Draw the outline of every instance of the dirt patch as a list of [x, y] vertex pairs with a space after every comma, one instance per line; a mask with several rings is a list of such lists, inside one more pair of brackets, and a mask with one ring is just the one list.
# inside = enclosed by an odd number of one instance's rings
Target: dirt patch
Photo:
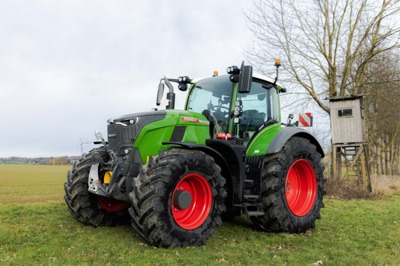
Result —
[[348, 200], [353, 199], [374, 199], [383, 194], [381, 192], [379, 195], [376, 193], [369, 193], [361, 186], [356, 185], [355, 182], [343, 181], [337, 181], [328, 179], [325, 185], [326, 193], [326, 195], [330, 198], [344, 199]]
[[355, 181], [346, 181], [342, 180], [338, 182], [337, 181], [328, 179], [325, 185], [326, 192], [328, 197], [334, 198], [347, 199], [373, 199], [381, 197], [379, 196], [390, 194], [395, 192], [400, 191], [400, 176], [379, 175], [371, 175], [371, 182], [373, 193], [366, 192], [365, 188], [361, 186], [357, 185]]
[[378, 175], [371, 175], [371, 181], [373, 192], [377, 193], [390, 194], [395, 192], [400, 191], [400, 176]]

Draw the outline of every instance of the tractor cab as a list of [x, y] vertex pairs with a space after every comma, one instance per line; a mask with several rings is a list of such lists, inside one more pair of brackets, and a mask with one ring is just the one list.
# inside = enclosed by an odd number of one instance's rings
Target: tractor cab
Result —
[[222, 75], [199, 80], [192, 85], [190, 89], [185, 108], [186, 110], [203, 114], [210, 122], [210, 132], [211, 138], [237, 138], [243, 140], [244, 144], [247, 144], [254, 134], [264, 127], [276, 123], [280, 123], [279, 101], [278, 92], [283, 89], [274, 83], [271, 79], [260, 75], [254, 75], [251, 84], [251, 90], [240, 92], [238, 83], [232, 82], [231, 76], [227, 75]]

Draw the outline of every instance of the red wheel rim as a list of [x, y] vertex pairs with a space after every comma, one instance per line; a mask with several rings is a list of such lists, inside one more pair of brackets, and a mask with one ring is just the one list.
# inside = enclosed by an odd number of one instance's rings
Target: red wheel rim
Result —
[[128, 208], [129, 206], [129, 204], [127, 202], [118, 200], [111, 198], [101, 196], [97, 196], [98, 203], [99, 203], [102, 208], [110, 212], [119, 212], [124, 210]]
[[287, 203], [289, 208], [294, 215], [299, 216], [303, 216], [307, 215], [312, 208], [313, 208], [317, 193], [316, 178], [313, 167], [307, 160], [303, 159], [299, 159], [293, 163], [289, 170], [286, 178], [285, 187], [285, 194]]
[[[175, 188], [172, 194], [171, 205], [171, 209], [173, 217], [176, 223], [181, 227], [187, 230], [192, 230], [197, 228], [201, 226], [207, 218], [211, 209], [212, 203], [212, 191], [210, 186], [206, 178], [199, 174], [191, 173], [182, 178], [178, 183]], [[174, 202], [175, 197], [182, 192], [186, 193], [186, 195], [191, 195], [191, 199], [183, 209]]]

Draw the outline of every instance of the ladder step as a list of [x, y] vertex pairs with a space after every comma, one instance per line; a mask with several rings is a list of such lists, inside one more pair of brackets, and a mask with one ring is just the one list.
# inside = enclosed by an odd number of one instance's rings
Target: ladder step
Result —
[[259, 195], [245, 195], [247, 194], [243, 195], [245, 197], [243, 198], [250, 201], [254, 201], [259, 199]]
[[248, 211], [245, 213], [249, 216], [261, 216], [265, 215], [265, 212], [261, 211]]

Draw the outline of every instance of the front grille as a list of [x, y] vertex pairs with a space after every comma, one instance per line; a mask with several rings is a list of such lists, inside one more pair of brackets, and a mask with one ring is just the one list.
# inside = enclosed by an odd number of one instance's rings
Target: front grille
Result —
[[109, 148], [118, 153], [122, 148], [128, 147], [132, 147], [135, 140], [139, 132], [138, 133], [138, 128], [135, 124], [133, 125], [129, 125], [113, 124], [109, 124], [108, 127], [108, 142]]
[[128, 148], [132, 148], [135, 141], [141, 131], [144, 127], [150, 123], [164, 119], [166, 115], [166, 111], [152, 111], [154, 112], [149, 112], [132, 114], [126, 115], [116, 119], [112, 119], [108, 120], [108, 144], [110, 149], [119, 154], [123, 154], [123, 149]]

